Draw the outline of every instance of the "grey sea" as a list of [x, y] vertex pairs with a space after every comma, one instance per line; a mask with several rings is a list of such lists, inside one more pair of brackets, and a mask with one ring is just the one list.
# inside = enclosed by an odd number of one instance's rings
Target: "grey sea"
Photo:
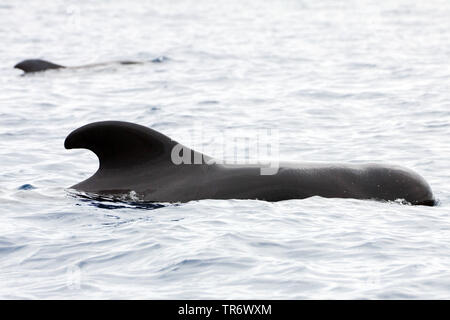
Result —
[[[330, 0], [238, 1], [137, 1], [22, 1], [2, 0], [0, 6], [0, 283], [0, 298], [21, 299], [134, 299], [450, 299], [450, 2], [445, 0], [409, 1], [334, 1]], [[272, 203], [255, 200], [206, 200], [175, 204], [147, 204], [136, 201], [114, 201], [84, 197], [69, 188], [92, 175], [98, 167], [97, 157], [88, 150], [64, 150], [64, 138], [73, 130], [90, 122], [120, 119], [148, 126], [186, 145], [218, 157], [246, 159], [248, 145], [265, 139], [261, 132], [277, 133], [277, 158], [284, 161], [307, 161], [353, 163], [370, 162], [405, 166], [419, 173], [429, 182], [439, 203], [436, 207], [414, 206], [402, 203], [316, 197]], [[22, 71], [12, 68], [18, 61], [39, 58], [69, 66], [121, 60], [149, 61], [138, 65], [108, 64], [90, 68], [55, 70], [22, 76]], [[238, 133], [245, 135], [247, 143], [230, 144], [227, 138]]]

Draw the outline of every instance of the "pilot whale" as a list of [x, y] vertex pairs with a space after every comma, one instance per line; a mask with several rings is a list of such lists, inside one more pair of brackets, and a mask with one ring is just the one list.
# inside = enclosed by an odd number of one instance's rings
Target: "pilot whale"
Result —
[[[123, 61], [125, 60], [117, 61], [105, 62], [92, 64], [88, 64], [79, 66], [75, 66], [69, 67], [53, 63], [45, 60], [37, 59], [30, 59], [19, 62], [13, 67], [19, 69], [27, 73], [37, 72], [55, 69], [67, 69], [65, 68], [76, 69], [94, 67], [112, 64], [120, 64], [124, 65], [137, 64], [143, 64], [146, 62], [140, 61]], [[168, 58], [165, 57], [157, 57], [149, 62], [157, 63], [162, 62]]]
[[[90, 150], [96, 154], [99, 160], [99, 168], [93, 176], [71, 187], [77, 190], [98, 195], [123, 196], [133, 191], [141, 200], [157, 202], [182, 202], [205, 199], [256, 199], [270, 201], [277, 201], [291, 199], [300, 199], [316, 196], [331, 198], [348, 198], [392, 201], [402, 199], [414, 205], [434, 205], [435, 201], [429, 185], [420, 175], [404, 167], [373, 164], [293, 163], [280, 163], [277, 171], [272, 174], [262, 174], [260, 165], [225, 165], [208, 156], [184, 146], [164, 135], [147, 127], [132, 123], [117, 121], [105, 121], [88, 124], [75, 130], [66, 137], [64, 145], [66, 149], [84, 148]], [[195, 159], [198, 161], [180, 161], [180, 159]]]

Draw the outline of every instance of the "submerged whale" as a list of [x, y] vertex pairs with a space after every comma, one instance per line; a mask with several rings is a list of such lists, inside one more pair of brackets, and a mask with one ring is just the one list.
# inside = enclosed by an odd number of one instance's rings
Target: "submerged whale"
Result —
[[105, 121], [92, 123], [79, 128], [69, 134], [65, 140], [65, 149], [85, 148], [95, 153], [99, 159], [99, 169], [92, 177], [71, 187], [77, 190], [98, 195], [123, 196], [133, 191], [141, 200], [159, 202], [184, 202], [203, 199], [256, 199], [270, 201], [277, 201], [291, 199], [301, 199], [313, 196], [319, 196], [329, 198], [353, 198], [358, 199], [393, 200], [402, 199], [414, 205], [434, 205], [435, 201], [429, 185], [421, 176], [403, 167], [372, 164], [357, 165], [349, 164], [293, 163], [281, 163], [274, 174], [262, 174], [262, 167], [258, 165], [224, 165], [210, 157], [181, 145], [161, 133], [146, 127], [132, 123], [116, 121]]
[[[116, 61], [99, 63], [77, 66], [69, 67], [57, 64], [47, 61], [39, 59], [29, 59], [16, 64], [14, 67], [23, 71], [26, 73], [36, 72], [49, 70], [56, 69], [63, 69], [67, 68], [76, 69], [94, 67], [112, 64], [120, 64], [124, 65], [137, 64], [143, 64], [146, 62], [138, 61]], [[167, 59], [164, 57], [157, 57], [149, 62], [158, 63]]]

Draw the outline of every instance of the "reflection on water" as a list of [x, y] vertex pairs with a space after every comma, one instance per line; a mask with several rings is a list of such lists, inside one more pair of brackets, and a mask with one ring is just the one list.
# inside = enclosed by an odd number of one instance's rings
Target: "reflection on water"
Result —
[[161, 208], [165, 207], [169, 205], [173, 206], [177, 206], [179, 204], [167, 204], [154, 202], [144, 201], [137, 201], [127, 200], [126, 197], [123, 200], [114, 196], [100, 195], [92, 193], [81, 192], [73, 190], [69, 190], [68, 195], [90, 205], [103, 209], [115, 209], [132, 208], [139, 209], [152, 210]]

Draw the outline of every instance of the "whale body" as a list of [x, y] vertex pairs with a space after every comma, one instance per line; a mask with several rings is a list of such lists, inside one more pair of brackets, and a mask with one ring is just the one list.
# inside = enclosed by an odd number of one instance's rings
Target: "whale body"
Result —
[[[67, 69], [65, 68], [76, 69], [94, 67], [112, 64], [116, 63], [117, 64], [127, 65], [134, 64], [142, 64], [145, 62], [139, 61], [130, 61], [126, 60], [106, 62], [96, 63], [70, 67], [57, 64], [45, 60], [37, 59], [28, 59], [16, 64], [14, 67], [23, 71], [26, 73], [38, 72], [43, 71], [55, 69]], [[155, 63], [159, 63], [164, 61], [168, 58], [162, 56], [149, 61]]]
[[[416, 173], [403, 167], [374, 164], [293, 163], [280, 163], [275, 174], [261, 174], [262, 165], [224, 165], [212, 158], [181, 145], [161, 133], [146, 127], [132, 123], [117, 121], [103, 121], [89, 124], [77, 129], [68, 135], [65, 141], [65, 149], [85, 148], [95, 153], [99, 159], [99, 168], [93, 176], [71, 187], [77, 190], [98, 195], [121, 196], [134, 192], [141, 200], [159, 202], [182, 202], [205, 199], [256, 199], [270, 201], [306, 198], [316, 196], [331, 198], [349, 198], [393, 201], [401, 199], [415, 205], [434, 205], [435, 201], [430, 187], [426, 181]], [[189, 163], [180, 163], [174, 155], [197, 160]]]

